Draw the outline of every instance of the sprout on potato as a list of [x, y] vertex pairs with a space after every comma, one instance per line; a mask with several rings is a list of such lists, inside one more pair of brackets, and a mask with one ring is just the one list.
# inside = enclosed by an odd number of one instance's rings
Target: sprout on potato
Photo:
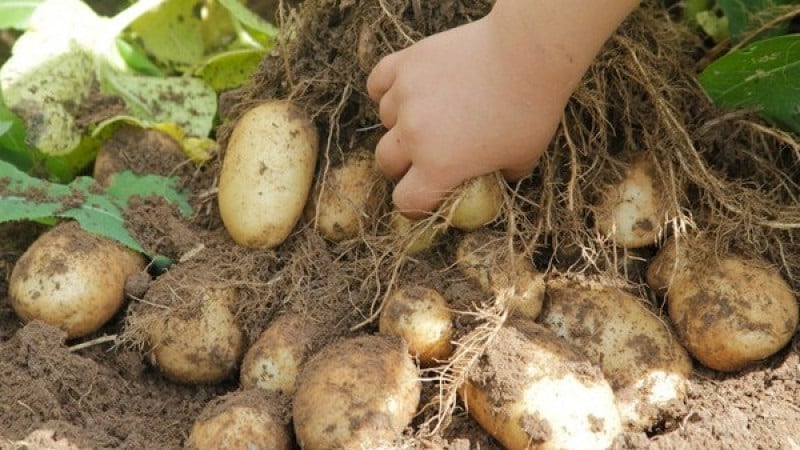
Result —
[[192, 450], [290, 450], [292, 446], [288, 425], [278, 412], [279, 405], [264, 392], [256, 389], [235, 392], [213, 401], [205, 407], [193, 425], [185, 447]]
[[720, 371], [736, 371], [747, 367], [776, 353], [790, 341], [798, 326], [798, 305], [794, 292], [778, 271], [767, 261], [730, 255], [714, 255], [711, 244], [704, 241], [702, 235], [676, 242], [674, 238], [667, 242], [651, 262], [647, 275], [648, 284], [656, 291], [666, 295], [669, 315], [681, 340], [690, 353], [705, 366]]
[[324, 183], [318, 183], [315, 194], [309, 208], [309, 214], [314, 216], [316, 228], [323, 237], [332, 241], [340, 241], [357, 237], [366, 224], [365, 219], [379, 210], [380, 200], [384, 197], [386, 189], [386, 181], [377, 171], [374, 166], [374, 155], [363, 148], [348, 153], [341, 165], [329, 169], [324, 179]]
[[303, 366], [293, 403], [293, 416], [295, 432], [300, 446], [305, 450], [347, 449], [352, 450], [387, 448], [401, 437], [404, 430], [411, 422], [419, 403], [421, 388], [418, 372], [402, 340], [394, 336], [378, 335], [364, 335], [336, 342], [325, 347]]
[[548, 280], [546, 301], [540, 320], [547, 327], [582, 351], [592, 362], [600, 367], [614, 390], [622, 421], [626, 428], [634, 430], [649, 430], [668, 413], [668, 409], [685, 399], [692, 367], [690, 358], [667, 325], [641, 304], [643, 300], [614, 287], [584, 278], [562, 276]]
[[459, 392], [469, 413], [485, 430], [499, 441], [509, 450], [546, 449], [607, 449], [622, 430], [612, 391], [601, 372], [573, 347], [544, 327], [526, 320], [518, 320], [503, 326], [496, 334], [483, 355], [469, 373], [467, 380]]
[[9, 296], [11, 305], [17, 314], [26, 322], [38, 319], [67, 331], [68, 338], [82, 337], [95, 331], [107, 322], [120, 308], [124, 301], [124, 288], [127, 277], [144, 269], [145, 261], [141, 255], [109, 239], [86, 232], [73, 222], [64, 222], [39, 237], [18, 260], [12, 272], [9, 282]]
[[513, 312], [529, 319], [535, 319], [540, 313], [545, 292], [544, 275], [536, 270], [530, 260], [521, 253], [516, 253], [509, 248], [508, 243], [501, 234], [484, 231], [479, 231], [465, 235], [460, 241], [456, 251], [457, 265], [464, 275], [475, 282], [485, 293], [492, 295], [504, 295], [508, 306]]
[[243, 389], [259, 388], [264, 390], [289, 394], [293, 394], [296, 387], [296, 381], [302, 365], [313, 349], [317, 335], [315, 329], [302, 314], [286, 314], [273, 321], [247, 351], [244, 357], [240, 371], [240, 383]]
[[381, 333], [402, 337], [408, 345], [409, 352], [419, 360], [421, 365], [430, 365], [447, 359], [453, 352], [451, 341], [454, 332], [452, 311], [448, 308], [447, 301], [436, 290], [418, 286], [396, 289], [384, 303], [379, 320], [379, 329]]
[[310, 119], [300, 110], [289, 102], [276, 100], [263, 103], [251, 109], [240, 118], [231, 134], [224, 158], [220, 175], [218, 199], [221, 217], [227, 230], [236, 243], [243, 246], [257, 248], [272, 248], [282, 243], [292, 231], [303, 212], [311, 186], [318, 153], [318, 139], [317, 132]]

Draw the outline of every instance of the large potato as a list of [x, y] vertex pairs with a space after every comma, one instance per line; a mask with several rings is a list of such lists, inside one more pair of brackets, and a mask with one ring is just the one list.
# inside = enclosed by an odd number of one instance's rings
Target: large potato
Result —
[[[182, 309], [168, 310], [152, 310], [148, 312], [150, 325], [145, 331], [152, 361], [167, 377], [178, 382], [195, 384], [219, 382], [230, 376], [238, 365], [244, 350], [244, 335], [230, 309], [236, 299], [236, 290], [228, 287], [217, 287], [200, 284], [189, 288], [192, 294], [197, 297], [198, 309], [189, 312]], [[163, 290], [150, 288], [145, 298], [145, 302], [160, 303], [149, 299], [152, 294]], [[155, 283], [163, 282], [160, 277]]]
[[459, 391], [469, 413], [483, 428], [510, 450], [545, 449], [607, 449], [621, 430], [620, 419], [615, 405], [613, 392], [600, 371], [573, 347], [547, 329], [529, 321], [516, 321], [501, 328], [475, 366], [471, 369], [466, 382]]
[[534, 320], [540, 314], [545, 292], [544, 274], [536, 271], [531, 261], [523, 254], [511, 250], [504, 234], [491, 232], [483, 230], [467, 234], [460, 241], [456, 251], [457, 265], [464, 275], [471, 279], [486, 293], [492, 295], [505, 295], [508, 308], [515, 314]]
[[263, 390], [293, 394], [296, 387], [296, 381], [302, 365], [315, 347], [317, 334], [317, 330], [303, 314], [286, 314], [273, 321], [252, 345], [245, 354], [240, 372], [240, 383], [243, 389], [259, 388]]
[[26, 322], [38, 319], [67, 331], [68, 338], [81, 337], [96, 331], [118, 311], [124, 302], [124, 289], [126, 277], [144, 269], [145, 263], [143, 256], [106, 238], [86, 232], [73, 222], [64, 222], [39, 237], [18, 260], [12, 272], [9, 282], [9, 296], [11, 305], [17, 314]]
[[604, 235], [610, 236], [615, 244], [628, 248], [644, 247], [656, 243], [662, 231], [662, 225], [667, 219], [666, 202], [662, 193], [665, 188], [658, 183], [658, 176], [652, 162], [648, 160], [639, 160], [629, 166], [622, 180], [617, 184], [607, 186], [599, 203], [595, 208], [595, 220], [598, 231]]
[[417, 358], [422, 365], [430, 365], [447, 359], [453, 353], [453, 347], [451, 341], [454, 331], [453, 316], [444, 297], [436, 290], [420, 286], [414, 286], [398, 289], [391, 294], [384, 304], [379, 318], [379, 329], [381, 333], [402, 337], [408, 345], [409, 352]]
[[290, 450], [292, 446], [288, 426], [276, 411], [280, 408], [266, 393], [256, 389], [235, 392], [213, 401], [205, 407], [193, 426], [185, 447], [192, 450]]
[[293, 404], [294, 427], [300, 446], [305, 450], [354, 450], [387, 448], [401, 437], [404, 430], [410, 423], [416, 411], [420, 397], [421, 387], [417, 369], [412, 360], [404, 343], [398, 337], [381, 335], [365, 335], [337, 342], [325, 347], [305, 365], [299, 378]]
[[283, 242], [291, 232], [302, 214], [311, 186], [318, 153], [318, 138], [316, 129], [304, 113], [287, 101], [268, 101], [253, 108], [242, 116], [231, 134], [220, 173], [218, 198], [221, 217], [227, 230], [235, 242], [243, 246], [258, 248], [272, 248]]
[[671, 328], [641, 304], [643, 300], [614, 287], [606, 286], [596, 281], [574, 277], [559, 277], [548, 280], [545, 304], [540, 319], [543, 324], [571, 343], [601, 369], [614, 390], [623, 425], [632, 430], [648, 430], [667, 413], [669, 408], [684, 400], [692, 367], [689, 356], [672, 333]]
[[794, 292], [778, 271], [768, 261], [742, 258], [735, 255], [714, 255], [711, 244], [699, 237], [682, 239], [678, 244], [671, 238], [651, 262], [647, 275], [648, 284], [656, 291], [666, 294], [669, 315], [682, 342], [692, 355], [707, 367], [721, 371], [736, 371], [747, 367], [776, 353], [790, 341], [798, 326], [798, 305]]
[[357, 237], [373, 214], [379, 211], [380, 201], [386, 193], [386, 180], [376, 171], [373, 153], [363, 149], [358, 149], [347, 154], [341, 165], [329, 169], [323, 183], [317, 185], [313, 203], [310, 203], [309, 214], [316, 219], [315, 224], [316, 228], [323, 237], [332, 241], [340, 241]]

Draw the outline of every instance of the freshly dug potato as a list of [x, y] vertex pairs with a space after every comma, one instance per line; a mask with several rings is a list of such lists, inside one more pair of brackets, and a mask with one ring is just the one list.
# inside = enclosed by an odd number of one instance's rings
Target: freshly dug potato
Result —
[[39, 237], [18, 260], [11, 274], [9, 282], [9, 297], [11, 305], [17, 314], [26, 322], [38, 319], [67, 331], [68, 338], [82, 337], [96, 331], [118, 311], [124, 302], [124, 289], [126, 277], [144, 269], [145, 261], [141, 255], [106, 238], [86, 232], [73, 222], [64, 222]]
[[600, 371], [573, 347], [544, 327], [526, 320], [510, 322], [501, 328], [468, 376], [467, 380], [459, 392], [469, 413], [485, 430], [499, 441], [509, 450], [538, 449], [607, 449], [621, 430], [620, 419], [615, 405], [613, 392]]
[[[244, 337], [229, 307], [235, 302], [236, 292], [234, 288], [197, 285], [189, 288], [194, 296], [198, 297], [198, 309], [189, 313], [183, 310], [173, 311], [156, 310], [150, 312], [152, 323], [146, 330], [151, 362], [169, 378], [177, 382], [194, 384], [219, 382], [229, 377], [237, 367], [244, 350]], [[145, 302], [149, 301], [151, 293], [161, 290], [151, 288], [145, 297]], [[161, 283], [163, 278], [158, 278], [155, 283]]]
[[649, 430], [669, 413], [668, 409], [683, 401], [687, 393], [688, 381], [692, 369], [691, 360], [668, 326], [641, 304], [643, 300], [614, 287], [606, 286], [597, 281], [575, 277], [562, 276], [548, 280], [545, 305], [540, 318], [541, 323], [578, 348], [591, 362], [600, 367], [615, 393], [617, 404], [623, 424], [627, 429], [639, 431]]
[[206, 406], [193, 425], [189, 438], [186, 443], [186, 448], [193, 450], [291, 450], [292, 446], [288, 425], [278, 412], [278, 405], [264, 392], [258, 389], [235, 392], [213, 401]]
[[397, 336], [403, 338], [408, 345], [409, 352], [418, 359], [421, 365], [430, 365], [447, 359], [453, 353], [453, 347], [451, 341], [454, 331], [453, 316], [444, 297], [434, 289], [418, 286], [401, 288], [392, 293], [383, 306], [379, 321], [379, 331], [385, 334]]
[[668, 213], [665, 200], [661, 194], [665, 188], [656, 181], [658, 180], [653, 163], [647, 159], [633, 162], [627, 170], [623, 179], [617, 184], [606, 187], [602, 198], [595, 208], [595, 220], [598, 231], [604, 235], [609, 236], [617, 245], [628, 248], [637, 248], [651, 245], [657, 242]]
[[545, 275], [535, 270], [529, 258], [520, 253], [512, 254], [507, 241], [502, 234], [485, 231], [477, 231], [464, 236], [459, 243], [456, 251], [457, 265], [464, 275], [472, 280], [486, 293], [492, 295], [507, 295], [507, 305], [513, 312], [531, 320], [536, 319], [541, 310], [545, 292]]
[[457, 189], [457, 197], [453, 205], [450, 220], [452, 226], [463, 231], [473, 231], [495, 220], [499, 214], [503, 203], [503, 186], [495, 174], [487, 174], [469, 180]]
[[402, 340], [394, 336], [376, 335], [365, 335], [340, 341], [326, 346], [303, 367], [293, 402], [294, 427], [299, 444], [305, 450], [323, 450], [327, 449], [352, 450], [386, 448], [399, 439], [415, 414], [420, 398], [421, 387], [417, 370]]
[[302, 365], [313, 350], [316, 338], [316, 330], [302, 314], [286, 314], [273, 321], [247, 351], [244, 357], [240, 371], [240, 383], [243, 389], [259, 388], [264, 390], [293, 394], [296, 387], [296, 381]]
[[409, 255], [415, 255], [427, 250], [434, 246], [443, 232], [443, 228], [431, 221], [427, 220], [416, 220], [410, 219], [397, 211], [393, 211], [390, 216], [390, 226], [394, 235], [402, 239], [404, 252]]
[[375, 168], [373, 153], [363, 149], [358, 149], [347, 154], [342, 164], [329, 169], [324, 184], [318, 183], [312, 198], [314, 201], [309, 203], [309, 215], [315, 219], [316, 228], [323, 237], [332, 241], [340, 241], [357, 237], [371, 215], [379, 211], [380, 202], [386, 192], [386, 181]]
[[776, 353], [790, 341], [798, 326], [798, 308], [797, 299], [791, 288], [775, 267], [764, 260], [747, 259], [733, 255], [713, 255], [711, 243], [705, 243], [702, 237], [682, 239], [677, 246], [674, 239], [669, 240], [651, 262], [647, 275], [648, 284], [656, 291], [666, 294], [669, 315], [682, 342], [692, 355], [705, 366], [720, 371], [736, 371], [747, 367]]
[[311, 186], [318, 153], [318, 138], [316, 129], [304, 113], [287, 101], [268, 101], [253, 108], [242, 116], [232, 132], [224, 158], [220, 175], [218, 199], [221, 217], [227, 230], [235, 242], [243, 246], [257, 248], [272, 248], [283, 242], [293, 230], [303, 211]]

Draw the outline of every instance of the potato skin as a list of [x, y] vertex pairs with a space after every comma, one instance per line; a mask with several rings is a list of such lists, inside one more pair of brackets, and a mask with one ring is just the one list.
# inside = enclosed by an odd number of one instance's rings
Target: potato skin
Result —
[[648, 431], [675, 402], [683, 401], [687, 393], [692, 366], [690, 358], [669, 327], [641, 304], [643, 300], [614, 287], [604, 285], [598, 281], [577, 277], [561, 277], [548, 279], [545, 305], [540, 318], [541, 323], [571, 343], [601, 369], [614, 390], [623, 423], [629, 430]]
[[451, 213], [450, 220], [452, 226], [463, 231], [473, 231], [495, 220], [499, 216], [503, 200], [503, 187], [495, 174], [487, 174], [466, 181], [457, 191], [457, 197]]
[[127, 276], [144, 269], [145, 261], [141, 255], [106, 238], [86, 232], [73, 222], [63, 222], [38, 238], [17, 261], [9, 281], [9, 298], [14, 311], [26, 322], [37, 319], [65, 330], [70, 339], [85, 336], [97, 330], [117, 312], [124, 302], [124, 287]]
[[454, 331], [452, 314], [444, 297], [435, 290], [420, 286], [414, 286], [399, 289], [392, 293], [383, 306], [379, 321], [379, 332], [400, 337], [407, 342], [410, 354], [419, 359], [421, 365], [430, 365], [447, 359], [453, 352], [451, 341]]
[[227, 230], [237, 244], [254, 248], [272, 248], [283, 242], [291, 232], [302, 214], [311, 187], [318, 154], [318, 136], [315, 128], [307, 116], [289, 102], [276, 100], [260, 104], [243, 115], [232, 131], [224, 158], [220, 175], [218, 199], [221, 217]]
[[364, 335], [336, 342], [325, 347], [304, 366], [294, 398], [293, 407], [294, 427], [299, 444], [305, 450], [360, 450], [366, 448], [384, 448], [400, 438], [404, 429], [410, 424], [419, 403], [421, 388], [417, 370], [403, 341], [395, 336], [375, 335]]
[[601, 372], [573, 347], [544, 327], [526, 320], [515, 320], [503, 326], [470, 373], [466, 382], [459, 391], [469, 413], [485, 430], [510, 450], [545, 449], [607, 449], [622, 430], [612, 391]]
[[674, 240], [669, 241], [653, 260], [648, 270], [648, 283], [657, 291], [665, 292], [670, 316], [680, 339], [689, 352], [706, 367], [725, 372], [741, 370], [776, 353], [790, 341], [798, 326], [798, 304], [792, 289], [777, 270], [765, 260], [746, 259], [733, 255], [714, 256], [710, 251], [711, 246], [699, 239], [682, 240], [679, 247]]

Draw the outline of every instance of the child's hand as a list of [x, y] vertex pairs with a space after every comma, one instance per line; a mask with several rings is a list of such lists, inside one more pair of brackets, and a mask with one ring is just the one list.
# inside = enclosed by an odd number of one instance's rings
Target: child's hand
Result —
[[514, 60], [513, 53], [501, 48], [491, 29], [490, 17], [425, 39], [406, 49], [387, 56], [375, 67], [368, 80], [368, 93], [379, 104], [380, 118], [388, 130], [376, 147], [377, 166], [388, 176], [398, 181], [393, 194], [394, 205], [408, 216], [417, 217], [436, 208], [446, 193], [467, 179], [501, 169], [508, 179], [515, 180], [530, 174], [553, 135], [565, 104], [576, 81], [557, 77], [557, 72], [546, 67], [553, 62], [537, 58], [537, 50], [530, 47], [528, 61]]

